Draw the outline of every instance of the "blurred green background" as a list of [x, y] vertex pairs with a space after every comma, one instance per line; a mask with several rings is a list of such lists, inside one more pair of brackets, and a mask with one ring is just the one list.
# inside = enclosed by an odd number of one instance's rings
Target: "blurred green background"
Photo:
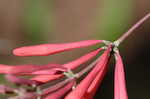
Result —
[[[56, 55], [49, 56], [31, 57], [17, 57], [12, 55], [12, 49], [22, 46], [27, 45], [39, 44], [44, 43], [61, 43], [77, 41], [91, 39], [104, 39], [112, 41], [116, 39], [122, 34], [128, 30], [132, 25], [145, 15], [150, 12], [150, 0], [53, 0], [0, 0], [0, 64], [10, 64], [14, 65], [19, 64], [46, 64], [51, 62], [58, 63], [64, 63], [74, 59], [87, 52], [91, 50], [79, 49], [63, 53]], [[150, 49], [150, 28], [150, 19], [140, 27], [120, 46], [126, 70], [127, 86], [128, 91], [129, 95], [129, 99], [150, 99], [150, 65], [149, 61]], [[113, 99], [113, 69], [111, 68], [108, 73], [94, 99]], [[2, 84], [2, 77], [1, 82]]]

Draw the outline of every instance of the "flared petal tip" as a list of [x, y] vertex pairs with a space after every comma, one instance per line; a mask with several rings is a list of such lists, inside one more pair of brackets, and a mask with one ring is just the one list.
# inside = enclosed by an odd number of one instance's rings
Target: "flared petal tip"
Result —
[[25, 53], [21, 51], [20, 48], [17, 48], [13, 50], [13, 54], [17, 56], [23, 56], [24, 54]]
[[38, 46], [29, 46], [17, 48], [13, 50], [13, 54], [17, 56], [36, 56], [47, 55], [48, 51], [47, 53], [47, 47], [45, 45], [42, 45]]

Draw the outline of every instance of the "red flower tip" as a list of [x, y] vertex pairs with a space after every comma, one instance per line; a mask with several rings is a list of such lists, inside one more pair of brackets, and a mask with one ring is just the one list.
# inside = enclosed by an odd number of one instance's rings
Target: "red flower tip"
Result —
[[1, 64], [0, 65], [0, 74], [3, 74], [1, 73], [6, 74], [12, 74], [23, 75], [27, 75], [25, 74], [30, 75], [32, 75], [32, 73], [35, 74], [32, 72], [37, 72], [38, 71], [51, 69], [51, 72], [55, 73], [57, 71], [64, 71], [67, 69], [62, 66], [58, 64], [54, 64], [40, 65], [34, 65], [30, 64], [22, 65], [16, 65], [14, 66], [10, 65], [12, 66]]
[[44, 44], [33, 46], [29, 46], [18, 48], [14, 50], [13, 49], [13, 54], [19, 56], [44, 56], [57, 53], [69, 50], [76, 48], [78, 48], [94, 45], [102, 42], [102, 40], [87, 40], [85, 41], [75, 42], [71, 43], [55, 44]]
[[120, 56], [119, 52], [116, 52], [115, 56], [116, 54], [116, 59], [115, 74], [115, 78], [114, 82], [115, 80], [114, 85], [115, 86], [114, 93], [114, 99], [128, 99], [127, 91], [126, 90], [126, 86], [125, 77], [124, 68], [121, 56]]

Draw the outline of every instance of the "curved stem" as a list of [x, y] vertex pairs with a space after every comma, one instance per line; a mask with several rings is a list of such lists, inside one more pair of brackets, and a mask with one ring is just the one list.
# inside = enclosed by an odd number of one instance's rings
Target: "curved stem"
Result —
[[114, 42], [117, 46], [122, 42], [132, 33], [133, 33], [134, 30], [138, 27], [144, 22], [148, 19], [150, 18], [150, 13], [147, 14], [147, 15], [140, 20], [134, 25], [126, 32], [117, 40]]

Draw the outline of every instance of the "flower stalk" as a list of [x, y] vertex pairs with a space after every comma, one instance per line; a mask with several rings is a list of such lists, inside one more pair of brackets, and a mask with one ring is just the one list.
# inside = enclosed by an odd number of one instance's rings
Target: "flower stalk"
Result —
[[145, 16], [134, 25], [126, 32], [118, 39], [113, 43], [117, 46], [121, 45], [119, 44], [122, 43], [128, 36], [132, 34], [135, 29], [136, 29], [147, 20], [150, 18], [150, 13], [149, 13]]

